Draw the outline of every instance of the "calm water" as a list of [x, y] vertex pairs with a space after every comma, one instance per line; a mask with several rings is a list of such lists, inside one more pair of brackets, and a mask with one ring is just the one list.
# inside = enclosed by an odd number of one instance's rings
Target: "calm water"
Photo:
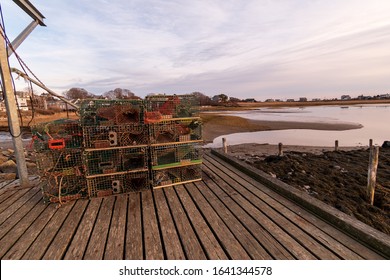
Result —
[[269, 109], [265, 108], [250, 111], [240, 112], [230, 112], [229, 114], [255, 120], [280, 121], [312, 122], [335, 123], [352, 123], [364, 125], [362, 128], [343, 131], [331, 131], [300, 129], [296, 129], [243, 133], [239, 133], [221, 136], [215, 139], [213, 143], [206, 146], [209, 147], [220, 147], [222, 142], [222, 137], [227, 138], [228, 144], [231, 145], [245, 143], [262, 143], [277, 144], [281, 142], [286, 145], [327, 146], [334, 146], [334, 141], [339, 139], [339, 146], [367, 146], [371, 137], [376, 145], [382, 145], [383, 141], [390, 140], [390, 104], [380, 104], [378, 105], [363, 105], [343, 107], [339, 106], [325, 106], [313, 107]]

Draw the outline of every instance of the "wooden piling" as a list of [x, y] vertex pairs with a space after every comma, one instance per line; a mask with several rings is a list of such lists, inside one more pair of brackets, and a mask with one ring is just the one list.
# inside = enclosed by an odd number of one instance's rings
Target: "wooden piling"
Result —
[[227, 154], [227, 147], [226, 138], [222, 138], [223, 149], [225, 154]]
[[338, 151], [339, 141], [337, 140], [335, 140], [335, 149], [333, 150]]
[[367, 190], [367, 194], [369, 201], [369, 202], [372, 206], [374, 202], [375, 187], [376, 183], [376, 176], [378, 163], [379, 153], [379, 147], [374, 147], [373, 145], [370, 150], [369, 166], [368, 171], [368, 179]]
[[281, 143], [278, 144], [278, 150], [279, 148], [278, 152], [278, 156], [283, 156], [283, 144]]
[[373, 139], [369, 139], [369, 148], [371, 149], [373, 145]]

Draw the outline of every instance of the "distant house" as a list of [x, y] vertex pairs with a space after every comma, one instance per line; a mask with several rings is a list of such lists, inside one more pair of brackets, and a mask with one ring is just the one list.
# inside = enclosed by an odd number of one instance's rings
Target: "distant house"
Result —
[[349, 95], [342, 95], [341, 98], [341, 100], [351, 100], [351, 96]]
[[28, 98], [24, 97], [22, 97], [16, 96], [16, 100], [19, 108], [20, 110], [27, 111], [29, 110], [28, 105]]
[[295, 102], [295, 100], [293, 99], [288, 99], [285, 101], [290, 102]]
[[372, 99], [372, 96], [367, 96], [361, 95], [356, 98], [359, 100], [368, 100]]
[[390, 99], [390, 94], [381, 94], [383, 95], [379, 95], [379, 99]]
[[313, 98], [312, 101], [321, 101], [321, 99], [319, 98]]
[[248, 98], [243, 101], [245, 102], [252, 102], [252, 103], [257, 101], [253, 98]]
[[[16, 97], [16, 101], [18, 106], [20, 110], [24, 111], [28, 111], [29, 109], [28, 104], [29, 98], [25, 97], [21, 97], [17, 95]], [[6, 110], [5, 102], [6, 101], [2, 100], [0, 102], [0, 110], [1, 112], [5, 112]]]
[[305, 97], [300, 97], [299, 100], [301, 102], [307, 102], [307, 98]]
[[272, 99], [266, 99], [265, 102], [274, 102], [276, 100]]

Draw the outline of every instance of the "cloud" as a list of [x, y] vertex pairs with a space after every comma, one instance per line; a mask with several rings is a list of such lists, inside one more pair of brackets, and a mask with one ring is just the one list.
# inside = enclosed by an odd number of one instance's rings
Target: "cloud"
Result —
[[[355, 93], [367, 90], [385, 91], [390, 85], [387, 78], [389, 74], [390, 24], [390, 2], [383, 0], [372, 0], [368, 3], [361, 0], [327, 1], [323, 0], [307, 1], [245, 1], [213, 0], [195, 1], [163, 0], [63, 1], [58, 0], [48, 1], [38, 0], [32, 2], [45, 15], [47, 28], [37, 27], [18, 50], [29, 65], [48, 85], [59, 91], [75, 86], [82, 87], [97, 94], [118, 87], [125, 87], [141, 95], [156, 92], [178, 93], [182, 92], [203, 91], [210, 95], [224, 92], [232, 96], [266, 98], [277, 95], [286, 96], [308, 94], [313, 95], [331, 95], [348, 90]], [[12, 33], [17, 29], [14, 20], [10, 20]], [[26, 25], [30, 22], [24, 19]]]

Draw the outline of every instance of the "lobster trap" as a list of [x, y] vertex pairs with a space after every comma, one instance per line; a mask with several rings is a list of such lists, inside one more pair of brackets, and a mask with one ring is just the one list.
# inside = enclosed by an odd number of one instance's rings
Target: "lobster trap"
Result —
[[87, 187], [86, 180], [85, 176], [59, 175], [51, 174], [47, 174], [48, 176], [42, 178], [40, 183], [44, 201], [47, 202], [55, 202], [64, 203], [69, 201], [88, 197]]
[[93, 100], [85, 100], [81, 103], [80, 108], [80, 121], [82, 126], [93, 126], [106, 125], [110, 126], [115, 125], [132, 124], [143, 123], [144, 104], [143, 100], [111, 100], [95, 99]]
[[192, 165], [188, 166], [180, 167], [169, 168], [160, 170], [152, 170], [152, 187], [157, 188], [170, 186], [193, 182], [202, 180], [202, 175], [201, 164]]
[[83, 127], [84, 148], [98, 148], [121, 147], [143, 145], [147, 145], [149, 141], [148, 132], [148, 128], [146, 125], [138, 124], [129, 124], [125, 125], [105, 126], [87, 126]]
[[148, 171], [141, 171], [137, 172], [116, 174], [100, 176], [96, 176], [92, 178], [87, 177], [88, 195], [90, 197], [101, 197], [116, 194], [132, 192], [136, 192], [150, 189], [150, 184], [149, 175]]
[[192, 119], [187, 119], [167, 120], [159, 122], [160, 123], [150, 124], [149, 127], [150, 143], [153, 144], [171, 143], [178, 142], [201, 141], [202, 137], [201, 122], [199, 118], [194, 118]]
[[47, 202], [64, 202], [80, 198], [87, 197], [87, 192], [85, 174], [82, 159], [82, 149], [64, 149], [58, 150], [49, 150], [37, 153], [36, 156], [38, 171], [41, 177], [41, 187], [44, 199]]
[[36, 152], [41, 151], [55, 150], [59, 150], [67, 148], [81, 148], [83, 143], [83, 136], [82, 129], [78, 121], [65, 119], [60, 119], [52, 122], [37, 124], [31, 127], [33, 147]]
[[151, 161], [151, 165], [153, 170], [168, 168], [172, 167], [189, 165], [202, 163], [202, 148], [198, 145], [191, 143], [185, 143], [183, 144], [176, 144], [156, 146], [152, 146], [150, 149]]
[[83, 155], [83, 157], [86, 169], [86, 175], [89, 176], [99, 174], [108, 174], [120, 172], [132, 172], [142, 170], [148, 170], [148, 165], [147, 148], [145, 145], [144, 147], [122, 148], [91, 149], [86, 149]]
[[165, 119], [180, 118], [191, 118], [199, 116], [199, 100], [193, 95], [156, 95], [154, 96], [148, 96], [145, 100], [146, 109], [145, 114], [145, 123], [155, 123]]

